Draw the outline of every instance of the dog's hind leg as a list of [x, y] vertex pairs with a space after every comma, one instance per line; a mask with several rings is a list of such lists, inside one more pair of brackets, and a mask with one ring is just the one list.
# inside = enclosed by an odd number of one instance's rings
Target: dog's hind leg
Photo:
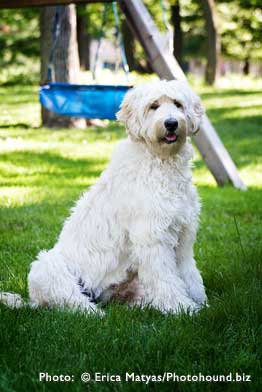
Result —
[[[28, 278], [29, 293], [31, 306], [35, 307], [42, 306], [51, 306], [66, 307], [77, 310], [90, 312], [95, 312], [102, 313], [97, 309], [95, 304], [91, 302], [89, 298], [81, 292], [78, 282], [79, 278], [70, 271], [67, 263], [62, 254], [55, 248], [47, 252], [45, 251], [40, 252], [37, 260], [32, 263], [30, 272]], [[73, 262], [71, 267], [74, 267]]]

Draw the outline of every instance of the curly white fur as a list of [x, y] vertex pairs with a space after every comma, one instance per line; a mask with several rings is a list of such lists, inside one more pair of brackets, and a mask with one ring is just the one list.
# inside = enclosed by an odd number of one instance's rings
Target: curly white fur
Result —
[[[97, 311], [96, 305], [91, 301], [91, 297], [101, 298], [110, 292], [109, 288], [125, 281], [130, 271], [137, 272], [135, 292], [131, 302], [144, 306], [150, 305], [164, 312], [169, 311], [176, 313], [181, 309], [192, 311], [197, 309], [206, 302], [206, 297], [202, 279], [194, 261], [193, 248], [197, 230], [200, 207], [196, 189], [192, 183], [191, 166], [190, 161], [194, 152], [187, 136], [197, 131], [200, 123], [203, 111], [197, 96], [192, 93], [185, 82], [173, 81], [161, 81], [140, 86], [127, 93], [118, 116], [119, 120], [125, 123], [129, 137], [125, 140], [121, 141], [113, 155], [112, 160], [95, 185], [82, 196], [73, 209], [71, 216], [67, 219], [57, 242], [53, 249], [40, 252], [36, 261], [32, 263], [28, 279], [29, 292], [31, 304], [35, 306], [65, 306], [90, 311]], [[164, 122], [170, 118], [175, 118], [178, 123], [175, 140], [166, 139], [167, 130]]]

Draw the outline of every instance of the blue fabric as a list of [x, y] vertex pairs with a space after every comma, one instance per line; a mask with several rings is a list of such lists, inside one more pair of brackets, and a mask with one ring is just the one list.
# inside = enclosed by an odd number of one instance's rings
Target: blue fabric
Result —
[[117, 118], [115, 115], [119, 108], [125, 94], [130, 87], [126, 86], [96, 85], [78, 85], [63, 83], [50, 83], [50, 84], [42, 86], [40, 90], [40, 103], [47, 109], [58, 114], [76, 117], [82, 117], [90, 119], [96, 118], [113, 120]]

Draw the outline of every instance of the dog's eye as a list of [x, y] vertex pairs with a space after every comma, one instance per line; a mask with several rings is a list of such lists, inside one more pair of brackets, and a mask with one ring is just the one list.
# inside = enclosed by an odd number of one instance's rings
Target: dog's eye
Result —
[[150, 105], [150, 110], [157, 110], [159, 108], [159, 104], [155, 102]]
[[174, 104], [177, 108], [182, 109], [183, 109], [183, 107], [181, 103], [175, 100], [174, 99]]

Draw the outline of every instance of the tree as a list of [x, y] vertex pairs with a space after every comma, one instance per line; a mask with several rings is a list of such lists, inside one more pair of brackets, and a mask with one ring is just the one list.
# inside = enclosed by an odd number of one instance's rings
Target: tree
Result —
[[[77, 83], [79, 78], [79, 73], [80, 69], [78, 51], [76, 28], [76, 14], [75, 7], [72, 3], [71, 5], [61, 7], [60, 18], [61, 18], [60, 33], [56, 45], [54, 56], [54, 75], [57, 82]], [[40, 31], [41, 37], [40, 41], [41, 71], [41, 83], [44, 84], [47, 80], [47, 72], [50, 54], [50, 49], [53, 44], [52, 27], [53, 27], [56, 10], [56, 7], [42, 7], [40, 15]], [[82, 119], [78, 119], [65, 116], [60, 116], [42, 108], [42, 124], [49, 127], [83, 127], [86, 122]]]
[[176, 59], [182, 68], [182, 61], [183, 41], [183, 36], [181, 23], [180, 4], [179, 0], [174, 0], [171, 4], [171, 23], [173, 27], [174, 34], [173, 35], [173, 53]]
[[250, 62], [262, 60], [262, 31], [261, 27], [262, 15], [262, 0], [254, 0], [250, 1], [240, 0], [228, 1], [222, 0], [218, 2], [218, 9], [221, 20], [221, 33], [223, 54], [228, 57], [244, 61], [243, 70], [243, 74], [248, 74], [250, 69]]
[[177, 0], [172, 0], [170, 4], [170, 13], [171, 23], [173, 26], [174, 40], [174, 54], [180, 64], [184, 69], [189, 59], [196, 59], [200, 62], [206, 58], [206, 50], [205, 46], [206, 38], [206, 34], [203, 15], [203, 11], [199, 1], [197, 0], [185, 0], [181, 1]]
[[207, 34], [207, 60], [205, 76], [205, 80], [207, 84], [211, 85], [215, 82], [217, 74], [219, 64], [220, 48], [220, 40], [218, 31], [217, 27], [216, 16], [216, 9], [214, 0], [201, 0], [205, 22]]
[[89, 70], [90, 68], [90, 38], [88, 29], [89, 19], [88, 10], [88, 6], [85, 6], [81, 5], [77, 7], [77, 36], [78, 46], [80, 65], [84, 70]]

